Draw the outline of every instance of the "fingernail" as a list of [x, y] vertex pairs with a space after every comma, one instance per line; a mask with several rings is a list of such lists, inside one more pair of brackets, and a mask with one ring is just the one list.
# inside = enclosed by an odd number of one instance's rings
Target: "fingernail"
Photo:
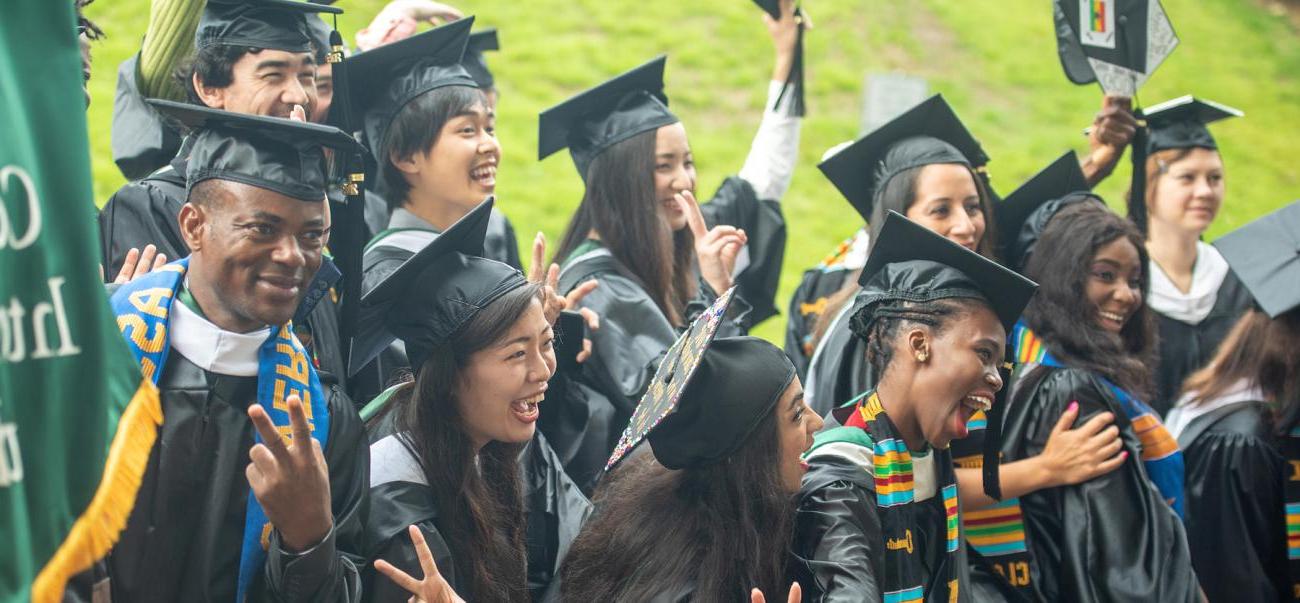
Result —
[[1077, 401], [1072, 401], [1068, 408], [1069, 411], [1073, 411], [1077, 410], [1078, 406], [1078, 405]]
[[1127, 458], [1129, 454], [1127, 450], [1121, 452], [1121, 454], [1123, 458]]

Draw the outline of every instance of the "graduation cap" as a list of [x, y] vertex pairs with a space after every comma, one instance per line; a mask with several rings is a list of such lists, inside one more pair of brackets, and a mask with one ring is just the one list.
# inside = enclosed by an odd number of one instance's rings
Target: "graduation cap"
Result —
[[350, 376], [369, 362], [394, 339], [403, 340], [413, 370], [418, 373], [433, 348], [445, 344], [481, 310], [507, 293], [528, 283], [521, 271], [506, 264], [482, 257], [484, 240], [494, 200], [489, 197], [400, 266], [361, 298], [362, 329], [354, 340], [349, 371]]
[[667, 57], [662, 55], [644, 64], [583, 92], [541, 113], [539, 117], [539, 160], [567, 147], [581, 176], [585, 181], [591, 161], [599, 154], [613, 145], [637, 135], [680, 121], [667, 107], [668, 100], [663, 91], [663, 76]]
[[192, 130], [193, 141], [186, 176], [188, 190], [207, 179], [222, 179], [252, 185], [307, 202], [325, 202], [329, 178], [324, 160], [323, 147], [333, 148], [340, 159], [354, 156], [364, 150], [353, 137], [334, 127], [282, 118], [235, 113], [192, 104], [153, 99], [148, 101], [154, 108]]
[[1146, 188], [1146, 160], [1151, 154], [1167, 149], [1201, 148], [1217, 150], [1217, 143], [1207, 128], [1208, 124], [1232, 117], [1240, 117], [1245, 114], [1237, 109], [1211, 101], [1186, 95], [1181, 97], [1157, 104], [1139, 112], [1139, 116], [1145, 119], [1146, 127], [1138, 129], [1134, 136], [1131, 157], [1133, 169], [1128, 204], [1128, 216], [1144, 234], [1147, 228]]
[[376, 154], [382, 146], [388, 126], [406, 104], [425, 93], [446, 86], [479, 87], [460, 64], [474, 19], [466, 17], [394, 43], [384, 45], [349, 57], [335, 65], [336, 101], [343, 103], [343, 111], [331, 112], [330, 119], [348, 131], [364, 130], [368, 145]]
[[998, 255], [1009, 268], [1020, 269], [1050, 217], [1063, 206], [1085, 198], [1098, 198], [1088, 192], [1090, 188], [1073, 151], [1067, 151], [1019, 187], [995, 207], [999, 241]]
[[470, 34], [461, 64], [481, 89], [490, 90], [494, 88], [494, 77], [488, 66], [484, 53], [488, 51], [496, 51], [500, 49], [498, 37], [496, 28], [489, 28]]
[[759, 422], [767, 416], [795, 376], [794, 366], [780, 349], [765, 341], [752, 337], [715, 337], [735, 294], [734, 288], [725, 293], [683, 333], [667, 352], [607, 463], [608, 471], [642, 441], [648, 439], [656, 459], [668, 469], [683, 469], [721, 461], [737, 451], [748, 439]]
[[859, 279], [862, 288], [857, 302], [862, 308], [853, 320], [854, 330], [861, 336], [875, 319], [865, 314], [872, 303], [889, 300], [923, 302], [949, 298], [972, 298], [986, 301], [1009, 333], [1020, 317], [1037, 287], [1033, 281], [910, 220], [896, 212], [890, 211]]
[[956, 163], [980, 170], [989, 160], [978, 141], [974, 138], [940, 94], [936, 94], [859, 139], [820, 163], [818, 167], [867, 222], [871, 222], [872, 214], [877, 194], [892, 177], [907, 169], [933, 164]]
[[1159, 0], [1055, 0], [1053, 22], [1058, 44], [1058, 54], [1067, 77], [1077, 85], [1097, 81], [1107, 94], [1131, 97], [1180, 42]]
[[[776, 106], [780, 107], [787, 95], [793, 95], [789, 111], [791, 115], [801, 117], [806, 114], [806, 107], [804, 93], [803, 42], [804, 30], [802, 9], [797, 7], [795, 11], [795, 18], [799, 24], [791, 67], [789, 73], [776, 102]], [[780, 0], [752, 0], [775, 20], [781, 20], [780, 5]]]
[[306, 17], [313, 13], [341, 14], [343, 9], [323, 4], [290, 0], [208, 0], [198, 24], [195, 35], [195, 47], [200, 50], [215, 45], [232, 45], [297, 52], [312, 52], [312, 38]]
[[1271, 318], [1275, 318], [1300, 306], [1300, 236], [1300, 199], [1253, 221], [1219, 238], [1214, 244], [1263, 311]]

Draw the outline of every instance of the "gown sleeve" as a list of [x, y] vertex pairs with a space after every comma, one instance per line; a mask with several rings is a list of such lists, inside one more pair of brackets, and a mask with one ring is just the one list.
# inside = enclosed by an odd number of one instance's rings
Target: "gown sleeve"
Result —
[[820, 603], [839, 602], [880, 601], [882, 597], [881, 580], [883, 576], [882, 526], [876, 510], [874, 495], [865, 472], [845, 460], [815, 456], [810, 462], [810, 470], [805, 476], [796, 514], [793, 545], [794, 577], [804, 588], [804, 600]]
[[356, 602], [361, 600], [361, 580], [359, 568], [364, 566], [364, 522], [368, 512], [369, 464], [369, 449], [362, 425], [350, 400], [336, 385], [330, 388], [330, 433], [324, 456], [328, 464], [334, 526], [323, 542], [308, 551], [292, 555], [281, 548], [278, 532], [272, 531], [265, 572], [265, 582], [270, 598], [277, 601], [328, 602]]
[[1025, 395], [1014, 385], [1004, 424], [1004, 463], [1041, 454], [1055, 422], [1073, 400], [1079, 403], [1078, 425], [1101, 412], [1113, 412], [1128, 458], [1119, 469], [1078, 485], [1047, 488], [1021, 497], [1031, 549], [1043, 578], [1038, 583], [1046, 600], [1101, 601], [1200, 601], [1198, 583], [1192, 567], [1186, 535], [1181, 520], [1152, 483], [1142, 463], [1140, 443], [1118, 401], [1098, 378], [1081, 369], [1052, 369]]
[[170, 261], [188, 255], [188, 248], [180, 234], [177, 216], [184, 203], [150, 181], [129, 183], [117, 191], [99, 212], [98, 219], [102, 246], [105, 278], [110, 280], [120, 270], [130, 247], [141, 249], [146, 245], [154, 244], [160, 253], [165, 253]]
[[[374, 560], [383, 559], [409, 575], [416, 576], [424, 574], [406, 529], [402, 527], [392, 536], [382, 543]], [[417, 526], [421, 531], [432, 553], [440, 574], [455, 588], [455, 567], [449, 546], [435, 526], [433, 517], [408, 523]], [[369, 603], [406, 603], [411, 597], [410, 593], [373, 568], [373, 563], [366, 569], [367, 579], [364, 599]], [[400, 512], [395, 517], [402, 517], [401, 510], [393, 507], [402, 503], [398, 500], [391, 500], [386, 504], [376, 499], [375, 506], [376, 513], [388, 509]]]
[[539, 430], [521, 453], [521, 471], [526, 509], [527, 571], [528, 586], [534, 600], [539, 600], [559, 571], [560, 566], [570, 547], [592, 510], [591, 503], [565, 472], [557, 455], [551, 448], [545, 436]]
[[597, 387], [611, 395], [611, 401], [620, 411], [630, 414], [635, 407], [654, 375], [660, 358], [675, 341], [677, 334], [653, 300], [634, 282], [620, 274], [607, 272], [595, 276], [601, 284], [583, 299], [579, 306], [593, 309], [600, 317], [601, 328], [589, 334], [593, 344], [593, 353], [586, 363], [586, 373], [592, 376]]
[[700, 206], [708, 227], [724, 224], [744, 230], [749, 241], [738, 257], [733, 276], [740, 296], [753, 308], [744, 324], [747, 328], [777, 314], [775, 302], [786, 245], [786, 225], [779, 201], [761, 198], [749, 182], [739, 177], [731, 177], [726, 180], [708, 203]]
[[1209, 601], [1275, 601], [1289, 591], [1283, 494], [1283, 459], [1269, 443], [1253, 434], [1227, 432], [1211, 429], [1199, 436], [1187, 449], [1187, 486], [1188, 500], [1187, 529], [1193, 563]]

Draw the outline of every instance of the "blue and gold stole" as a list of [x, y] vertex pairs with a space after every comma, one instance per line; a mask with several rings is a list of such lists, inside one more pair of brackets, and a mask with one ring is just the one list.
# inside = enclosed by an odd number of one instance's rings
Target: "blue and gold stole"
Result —
[[[169, 350], [169, 323], [170, 311], [184, 280], [189, 260], [187, 256], [120, 287], [113, 295], [110, 302], [118, 324], [145, 377], [156, 385], [163, 371]], [[275, 329], [259, 350], [258, 401], [287, 442], [293, 437], [286, 399], [294, 393], [301, 398], [313, 437], [325, 448], [329, 425], [328, 404], [316, 372], [304, 348], [294, 335], [291, 323]], [[260, 504], [249, 490], [240, 563], [236, 603], [244, 600], [248, 589], [265, 564], [269, 535], [272, 528]], [[260, 441], [260, 435], [254, 430], [255, 441]]]
[[[1129, 419], [1133, 430], [1142, 445], [1141, 458], [1149, 478], [1180, 518], [1184, 518], [1184, 459], [1176, 440], [1151, 408], [1118, 385], [1098, 376], [1116, 398], [1121, 409]], [[1012, 341], [1015, 351], [1015, 363], [1020, 364], [1035, 363], [1051, 367], [1066, 367], [1048, 351], [1044, 342], [1022, 321], [1017, 323], [1014, 329]]]

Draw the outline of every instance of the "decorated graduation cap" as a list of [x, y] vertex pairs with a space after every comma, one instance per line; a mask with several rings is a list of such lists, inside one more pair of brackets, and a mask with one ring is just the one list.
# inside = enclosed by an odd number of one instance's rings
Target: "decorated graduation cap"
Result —
[[1066, 205], [1089, 198], [1101, 200], [1089, 192], [1089, 187], [1074, 152], [1069, 150], [1023, 184], [996, 206], [996, 218], [999, 229], [999, 245], [998, 254], [1007, 266], [1018, 270], [1023, 268], [1024, 263], [1051, 216]]
[[1272, 319], [1300, 307], [1300, 243], [1300, 199], [1253, 221], [1225, 235], [1213, 243], [1264, 312]]
[[1146, 188], [1146, 160], [1152, 153], [1172, 149], [1199, 148], [1217, 150], [1217, 143], [1207, 128], [1208, 124], [1232, 117], [1239, 117], [1245, 115], [1240, 110], [1211, 101], [1186, 95], [1147, 108], [1138, 115], [1145, 118], [1146, 127], [1137, 129], [1133, 141], [1132, 164], [1133, 168], [1128, 207], [1129, 218], [1145, 233], [1147, 228]]
[[875, 319], [870, 305], [883, 301], [924, 302], [952, 298], [971, 298], [986, 301], [1009, 333], [1020, 317], [1037, 287], [1033, 281], [910, 220], [898, 213], [891, 211], [886, 218], [877, 241], [860, 276], [859, 283], [863, 288], [857, 299], [861, 308], [852, 320], [855, 333], [864, 336]]
[[669, 349], [607, 463], [607, 470], [615, 465], [643, 440], [648, 440], [655, 458], [668, 469], [686, 469], [722, 461], [741, 448], [756, 427], [771, 411], [795, 376], [794, 366], [780, 349], [765, 341], [754, 337], [715, 337], [734, 296], [734, 288], [724, 294], [686, 330]]
[[402, 40], [351, 56], [336, 65], [334, 76], [338, 92], [336, 101], [344, 104], [343, 111], [331, 112], [331, 121], [337, 120], [344, 129], [351, 131], [364, 130], [367, 142], [373, 152], [378, 153], [390, 123], [406, 105], [419, 96], [436, 89], [449, 86], [479, 87], [475, 81], [460, 63], [464, 52], [474, 18], [466, 17]]
[[342, 14], [342, 9], [324, 4], [291, 0], [208, 0], [198, 24], [195, 35], [195, 45], [198, 50], [217, 45], [231, 45], [296, 52], [312, 52], [312, 37], [307, 18], [315, 13]]
[[485, 53], [489, 51], [498, 51], [500, 47], [496, 28], [490, 28], [470, 33], [461, 64], [481, 89], [490, 90], [495, 87], [494, 77], [488, 66]]
[[541, 113], [539, 117], [539, 160], [567, 147], [580, 174], [585, 181], [592, 160], [609, 147], [639, 134], [678, 122], [678, 118], [668, 109], [668, 100], [663, 91], [666, 56], [661, 56], [581, 93]]
[[905, 170], [932, 164], [955, 163], [980, 171], [989, 160], [978, 141], [974, 138], [940, 94], [936, 94], [873, 131], [821, 162], [818, 167], [866, 221], [870, 222], [879, 193], [892, 178]]
[[434, 347], [444, 345], [483, 309], [507, 293], [528, 284], [521, 271], [506, 264], [482, 257], [484, 240], [494, 201], [490, 196], [390, 274], [362, 297], [363, 329], [354, 340], [349, 373], [354, 373], [369, 362], [394, 339], [403, 340], [413, 370], [418, 374]]
[[235, 113], [191, 104], [155, 99], [148, 101], [153, 107], [191, 129], [193, 139], [186, 177], [189, 191], [204, 180], [217, 179], [244, 183], [307, 202], [324, 202], [330, 180], [323, 153], [324, 148], [334, 149], [338, 158], [348, 158], [363, 150], [353, 137], [334, 127], [282, 118]]
[[[804, 16], [801, 8], [795, 8], [795, 17], [799, 25], [792, 62], [789, 73], [776, 102], [776, 106], [780, 107], [787, 97], [792, 97], [789, 111], [791, 115], [803, 117], [806, 113], [806, 108], [804, 92], [804, 73], [803, 62], [804, 45], [803, 40], [805, 28], [803, 22]], [[779, 21], [781, 17], [780, 8], [780, 0], [752, 0], [772, 18]]]

